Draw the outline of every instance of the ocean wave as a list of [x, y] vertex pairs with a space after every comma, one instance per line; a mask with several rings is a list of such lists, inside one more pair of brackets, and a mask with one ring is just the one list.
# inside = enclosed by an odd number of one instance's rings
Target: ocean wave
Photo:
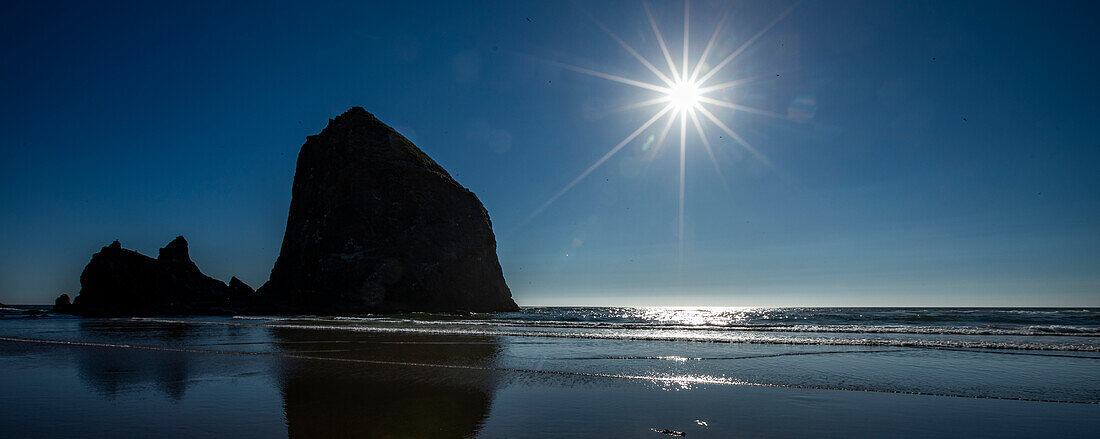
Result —
[[437, 327], [417, 326], [332, 325], [313, 320], [297, 319], [287, 322], [248, 323], [139, 318], [144, 321], [178, 324], [258, 326], [270, 328], [365, 332], [372, 333], [398, 333], [436, 335], [495, 336], [652, 341], [763, 344], [849, 346], [878, 346], [928, 348], [1019, 350], [1039, 351], [1100, 352], [1100, 344], [1090, 343], [1058, 343], [1027, 341], [911, 338], [840, 337], [810, 337], [794, 335], [784, 335], [755, 331], [726, 332], [668, 331], [557, 331], [465, 328], [443, 325]]
[[328, 320], [392, 324], [482, 326], [525, 328], [657, 330], [702, 331], [737, 331], [770, 332], [872, 334], [976, 335], [1017, 336], [1059, 336], [1100, 337], [1100, 327], [1088, 326], [1048, 325], [1037, 325], [1007, 328], [980, 326], [945, 326], [881, 325], [829, 325], [807, 324], [792, 325], [774, 324], [707, 324], [689, 325], [669, 323], [632, 323], [568, 321], [474, 320], [425, 320], [379, 317], [318, 317], [313, 319], [321, 321]]

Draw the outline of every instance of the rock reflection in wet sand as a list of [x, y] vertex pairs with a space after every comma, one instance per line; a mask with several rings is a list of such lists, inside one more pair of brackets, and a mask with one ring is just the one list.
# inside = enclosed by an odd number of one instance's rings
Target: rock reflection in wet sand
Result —
[[[442, 438], [468, 437], [475, 434], [488, 415], [496, 382], [490, 370], [458, 370], [317, 360], [288, 360], [279, 363], [277, 375], [281, 384], [288, 431], [290, 438], [335, 437]], [[429, 339], [388, 337], [384, 340], [362, 334], [289, 329], [272, 329], [279, 349], [287, 353], [329, 358], [479, 365], [490, 363], [500, 348], [488, 338], [447, 339], [434, 342]]]

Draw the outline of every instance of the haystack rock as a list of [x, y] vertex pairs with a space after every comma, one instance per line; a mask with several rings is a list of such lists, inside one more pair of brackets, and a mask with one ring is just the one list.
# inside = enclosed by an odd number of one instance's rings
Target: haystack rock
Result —
[[79, 293], [70, 306], [68, 296], [64, 294], [56, 300], [54, 311], [86, 315], [170, 315], [193, 314], [220, 314], [232, 312], [230, 299], [241, 287], [232, 288], [223, 282], [204, 275], [189, 257], [187, 242], [181, 235], [161, 249], [157, 260], [124, 248], [116, 241], [95, 254], [80, 275], [81, 289]]
[[257, 292], [262, 301], [278, 312], [346, 314], [350, 313], [423, 311], [434, 312], [473, 311], [478, 312], [511, 311], [518, 309], [505, 282], [496, 252], [496, 243], [487, 212], [477, 197], [411, 142], [359, 106], [332, 120], [320, 134], [309, 137], [299, 153], [292, 191], [292, 199], [283, 244], [269, 281]]

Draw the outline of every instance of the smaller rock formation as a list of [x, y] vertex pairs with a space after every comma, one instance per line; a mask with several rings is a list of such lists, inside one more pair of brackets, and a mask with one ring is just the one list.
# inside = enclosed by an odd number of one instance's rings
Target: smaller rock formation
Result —
[[79, 295], [70, 304], [68, 295], [63, 294], [55, 303], [54, 311], [84, 315], [173, 315], [196, 314], [225, 314], [244, 309], [253, 303], [253, 290], [234, 276], [232, 286], [203, 274], [189, 257], [187, 241], [180, 235], [159, 251], [158, 258], [154, 259], [131, 250], [123, 249], [119, 242], [115, 241], [94, 255], [80, 276], [81, 288]]
[[242, 297], [251, 297], [255, 294], [255, 290], [233, 275], [228, 285], [231, 291], [231, 297], [235, 296]]
[[237, 312], [258, 312], [261, 308], [257, 295], [254, 289], [233, 275], [228, 285], [229, 293], [229, 302], [230, 308]]
[[71, 313], [71, 300], [68, 294], [63, 293], [56, 299], [52, 311], [56, 313]]

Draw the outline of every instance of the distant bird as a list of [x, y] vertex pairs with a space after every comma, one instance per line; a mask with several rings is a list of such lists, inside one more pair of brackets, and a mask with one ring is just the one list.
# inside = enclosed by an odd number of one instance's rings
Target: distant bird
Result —
[[962, 119], [963, 121], [967, 121], [967, 118], [963, 117]]
[[934, 61], [936, 60], [936, 57], [932, 57], [931, 60]]
[[525, 19], [527, 20], [525, 21], [529, 22], [533, 22], [532, 21], [529, 17]]

